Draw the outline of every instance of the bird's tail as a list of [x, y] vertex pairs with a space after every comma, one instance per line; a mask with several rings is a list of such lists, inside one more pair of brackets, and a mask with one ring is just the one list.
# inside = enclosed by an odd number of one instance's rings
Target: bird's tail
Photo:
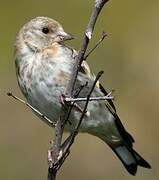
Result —
[[121, 161], [127, 170], [130, 174], [135, 175], [137, 171], [137, 167], [138, 165], [143, 167], [146, 168], [151, 168], [150, 164], [143, 159], [137, 152], [130, 147], [129, 147], [126, 145], [122, 145], [115, 147], [111, 147], [112, 149]]

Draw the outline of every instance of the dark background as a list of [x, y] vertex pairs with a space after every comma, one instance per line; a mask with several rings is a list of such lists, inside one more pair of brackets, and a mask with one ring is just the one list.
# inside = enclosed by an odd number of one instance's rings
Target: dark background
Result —
[[[151, 163], [153, 170], [148, 170], [139, 168], [136, 177], [130, 176], [113, 153], [105, 144], [95, 137], [85, 134], [79, 135], [71, 150], [71, 154], [58, 174], [58, 180], [81, 180], [98, 180], [112, 179], [121, 180], [148, 180], [150, 179], [155, 180], [159, 179], [159, 129], [159, 110], [158, 106], [159, 90], [159, 8], [159, 0], [132, 0], [111, 0], [104, 9], [96, 26], [95, 32], [90, 47], [98, 40], [103, 30], [107, 32], [108, 36], [100, 47], [89, 57], [88, 62], [96, 74], [100, 70], [104, 70], [105, 73], [101, 80], [108, 90], [115, 89], [115, 103], [118, 113], [129, 132], [133, 135], [136, 140], [135, 148]], [[68, 44], [78, 49], [82, 39], [83, 32], [90, 16], [93, 1], [79, 0], [81, 1], [69, 0], [65, 1], [45, 0], [26, 0], [28, 1], [17, 0], [11, 1], [9, 0], [1, 1], [0, 6], [0, 104], [0, 173], [0, 179], [7, 180], [33, 180], [35, 179], [42, 180], [46, 179], [47, 171], [47, 150], [49, 146], [49, 142], [53, 134], [53, 130], [40, 121], [24, 105], [20, 104], [6, 96], [6, 92], [10, 90], [20, 97], [23, 97], [20, 92], [16, 81], [14, 64], [13, 47], [16, 33], [23, 24], [32, 18], [38, 16], [48, 16], [57, 20], [63, 24], [65, 30], [79, 37]]]

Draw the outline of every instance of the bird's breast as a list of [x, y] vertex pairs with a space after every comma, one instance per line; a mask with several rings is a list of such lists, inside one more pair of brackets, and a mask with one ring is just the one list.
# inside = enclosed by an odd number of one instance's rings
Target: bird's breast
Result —
[[70, 54], [65, 52], [58, 52], [55, 56], [55, 53], [53, 57], [51, 54], [53, 52], [49, 49], [46, 49], [48, 50], [38, 53], [31, 55], [33, 56], [24, 57], [20, 60], [19, 77], [19, 84], [23, 93], [26, 97], [29, 103], [36, 108], [41, 112], [50, 117], [57, 115], [61, 105], [60, 102], [60, 97], [65, 91], [67, 85], [70, 78], [71, 71], [73, 66], [72, 60]]

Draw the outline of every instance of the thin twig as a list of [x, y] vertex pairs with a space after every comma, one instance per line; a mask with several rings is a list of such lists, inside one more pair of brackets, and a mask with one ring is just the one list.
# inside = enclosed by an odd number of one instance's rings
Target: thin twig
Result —
[[[60, 156], [60, 152], [62, 152], [66, 143], [66, 141], [61, 145], [62, 136], [63, 132], [64, 125], [68, 122], [70, 122], [69, 119], [72, 109], [74, 105], [74, 103], [73, 103], [68, 107], [63, 106], [66, 104], [63, 104], [61, 111], [60, 121], [59, 119], [55, 127], [55, 139], [48, 152], [48, 165], [49, 163], [48, 175], [51, 172], [54, 174], [56, 174], [57, 170], [61, 167], [65, 160], [65, 159], [69, 153], [68, 151], [65, 155], [65, 156], [62, 161], [58, 160], [62, 158], [58, 156]], [[79, 97], [78, 96], [81, 91], [87, 84], [87, 83], [83, 85], [79, 88], [79, 90], [75, 93], [75, 97]], [[63, 103], [65, 100], [65, 95], [62, 95], [61, 98], [64, 98]], [[53, 178], [57, 176], [52, 175], [48, 176]], [[68, 112], [69, 113], [65, 113], [66, 109], [63, 108], [67, 108]], [[65, 118], [65, 114], [67, 114], [66, 116]], [[63, 118], [63, 122], [62, 120]], [[51, 171], [49, 170], [51, 169]]]
[[[65, 122], [66, 125], [67, 121], [70, 123], [71, 126], [71, 124], [69, 120], [70, 115], [72, 110], [74, 106], [75, 101], [74, 103], [73, 101], [73, 103], [71, 103], [71, 106], [70, 104], [68, 112]], [[88, 82], [87, 82], [83, 85], [81, 85], [79, 89], [74, 93], [74, 97], [78, 97], [80, 93], [85, 86], [87, 86]], [[64, 97], [64, 102], [66, 99], [66, 97]]]
[[94, 46], [87, 54], [88, 55], [84, 55], [86, 56], [82, 59], [85, 60], [86, 60], [91, 53], [100, 45], [107, 35], [103, 30], [102, 37], [100, 39]]
[[56, 171], [49, 167], [48, 170], [48, 175], [47, 180], [55, 180], [56, 179], [57, 171]]
[[7, 94], [8, 96], [13, 98], [18, 101], [22, 103], [28, 107], [33, 111], [39, 115], [42, 119], [46, 120], [49, 125], [51, 126], [55, 126], [55, 122], [54, 124], [50, 119], [35, 108], [28, 103], [23, 100], [20, 98], [14, 95], [13, 94], [12, 92], [8, 92]]
[[65, 147], [66, 146], [64, 150], [63, 148], [63, 155], [62, 155], [60, 160], [63, 161], [63, 159], [67, 153], [70, 149], [70, 148], [72, 145], [76, 136], [77, 136], [80, 126], [85, 115], [87, 108], [90, 98], [91, 95], [95, 87], [97, 82], [101, 76], [104, 72], [102, 71], [100, 71], [97, 75], [95, 80], [88, 95], [87, 96], [87, 100], [85, 104], [84, 108], [78, 123], [77, 124], [77, 125], [74, 130], [72, 134], [64, 141], [63, 145], [63, 147], [65, 143]]
[[48, 152], [52, 155], [48, 157], [48, 166], [49, 164], [48, 172], [48, 176], [47, 180], [55, 180], [56, 178], [57, 172], [59, 168], [59, 159], [61, 147], [62, 138], [64, 127], [65, 118], [66, 112], [68, 109], [64, 104], [61, 109], [61, 111], [59, 119], [57, 122], [56, 126], [55, 127], [55, 135], [53, 143], [50, 148]]
[[83, 110], [83, 112], [80, 118], [79, 123], [78, 122], [76, 129], [75, 127], [75, 131], [79, 132], [78, 131], [80, 126], [85, 115], [89, 101], [91, 95], [95, 87], [97, 82], [104, 72], [105, 71], [100, 71], [97, 75], [95, 79], [91, 89], [87, 97], [87, 102], [86, 100], [85, 106]]
[[59, 153], [61, 149], [61, 144], [63, 132], [65, 123], [66, 114], [68, 113], [67, 110], [68, 112], [68, 107], [64, 105], [62, 105], [61, 111], [59, 119], [56, 124], [55, 127], [55, 137], [52, 145], [50, 149], [52, 152], [52, 164], [50, 164], [50, 168], [53, 168], [51, 167], [56, 168], [54, 167], [53, 167], [55, 163], [58, 159]]
[[[89, 101], [95, 101], [106, 100], [111, 99], [111, 100], [115, 97], [110, 96], [106, 95], [108, 96], [105, 96], [101, 97], [103, 96], [99, 97], [90, 97]], [[66, 96], [65, 101], [68, 102], [74, 103], [73, 102], [87, 101], [87, 98], [83, 97], [79, 98], [67, 98]]]
[[84, 56], [87, 48], [88, 46], [89, 40], [91, 39], [95, 24], [99, 14], [101, 11], [103, 7], [109, 0], [95, 0], [95, 4], [90, 18], [84, 36], [80, 50], [78, 54], [75, 58], [75, 62], [76, 62], [74, 65], [72, 75], [70, 76], [71, 78], [67, 86], [66, 91], [65, 93], [67, 97], [72, 97], [74, 90], [77, 77], [78, 73], [79, 70], [83, 60], [84, 60]]

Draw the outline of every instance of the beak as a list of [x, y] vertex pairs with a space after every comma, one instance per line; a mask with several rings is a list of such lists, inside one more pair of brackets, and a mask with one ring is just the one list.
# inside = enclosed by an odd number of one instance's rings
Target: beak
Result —
[[58, 36], [60, 42], [61, 42], [74, 39], [74, 36], [70, 34], [63, 31], [60, 31], [57, 36]]

